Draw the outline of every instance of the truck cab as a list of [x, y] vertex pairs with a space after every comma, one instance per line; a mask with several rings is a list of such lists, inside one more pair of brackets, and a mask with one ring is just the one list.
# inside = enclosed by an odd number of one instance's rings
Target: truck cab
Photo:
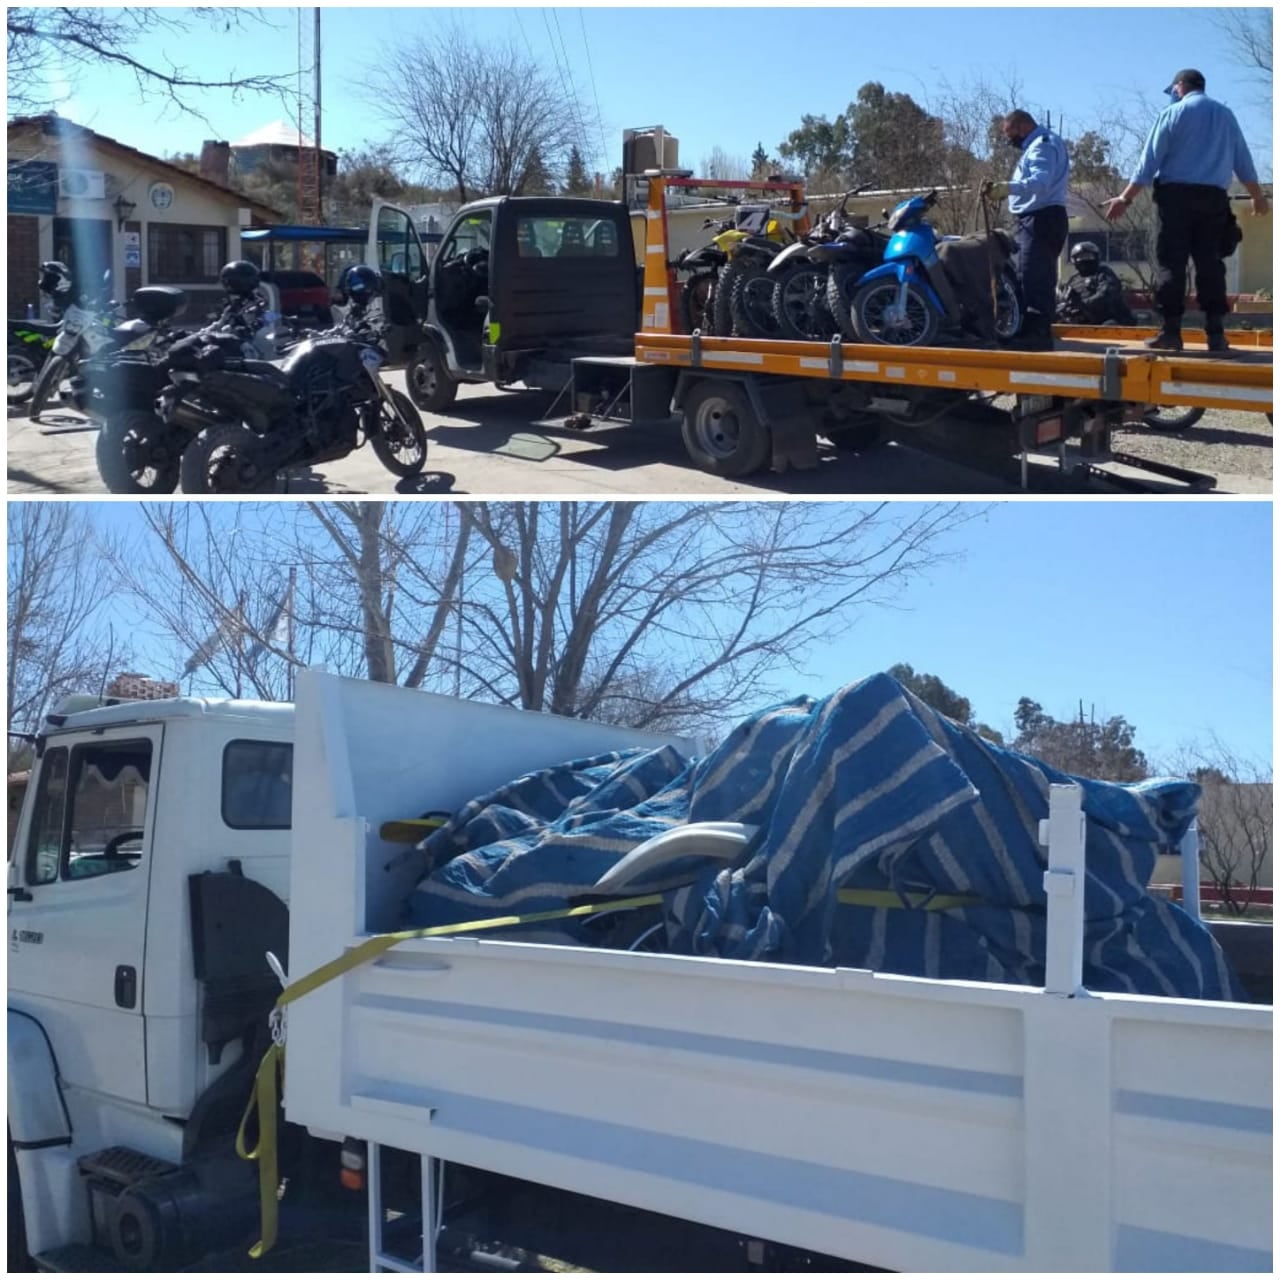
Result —
[[[293, 741], [293, 707], [252, 702], [180, 698], [63, 709], [51, 716], [37, 739], [30, 786], [12, 841], [8, 867], [8, 1108], [11, 1176], [10, 1231], [23, 1231], [32, 1256], [93, 1247], [114, 1251], [117, 1265], [160, 1264], [175, 1199], [165, 1178], [205, 1157], [237, 1180], [231, 1142], [259, 1054], [255, 1043], [279, 988], [264, 958], [270, 949], [286, 964]], [[162, 1189], [139, 1192], [136, 1152], [145, 1154]], [[213, 1227], [188, 1216], [182, 1231], [189, 1236]]]
[[437, 412], [451, 403], [461, 382], [508, 384], [519, 380], [532, 387], [560, 390], [567, 378], [571, 359], [580, 356], [631, 356], [639, 315], [639, 280], [634, 257], [630, 215], [623, 203], [574, 198], [501, 196], [469, 203], [455, 214], [430, 261], [409, 213], [393, 205], [376, 201], [371, 218], [367, 257], [383, 271], [392, 362], [407, 359], [409, 393], [420, 408]]

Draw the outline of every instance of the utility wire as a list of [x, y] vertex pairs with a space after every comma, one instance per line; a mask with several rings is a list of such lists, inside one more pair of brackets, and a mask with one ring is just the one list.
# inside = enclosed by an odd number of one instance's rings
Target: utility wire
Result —
[[597, 124], [600, 134], [602, 149], [602, 161], [608, 168], [608, 146], [603, 125], [595, 79], [593, 66], [586, 29], [583, 10], [579, 8], [579, 15], [584, 47], [586, 54], [593, 97]]

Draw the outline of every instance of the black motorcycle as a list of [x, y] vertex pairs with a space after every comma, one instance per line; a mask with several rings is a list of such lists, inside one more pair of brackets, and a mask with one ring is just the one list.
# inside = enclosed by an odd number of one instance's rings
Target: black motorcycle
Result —
[[276, 489], [288, 468], [339, 460], [367, 441], [385, 469], [403, 478], [418, 474], [426, 463], [427, 445], [422, 419], [406, 395], [387, 387], [378, 370], [386, 357], [382, 332], [362, 306], [353, 305], [344, 322], [334, 330], [302, 338], [282, 360], [274, 362], [245, 356], [233, 335], [207, 334], [174, 345], [169, 357], [172, 385], [161, 396], [161, 416], [170, 422], [179, 417], [188, 395], [220, 420], [202, 429], [182, 455], [180, 470], [183, 491], [188, 494], [230, 494], [264, 492]]
[[[186, 307], [181, 290], [152, 288], [135, 293], [135, 305], [158, 329], [152, 345], [143, 351], [106, 353], [83, 364], [81, 378], [73, 381], [73, 403], [100, 426], [94, 450], [100, 476], [111, 493], [170, 493], [178, 489], [181, 454], [200, 431], [223, 420], [217, 410], [201, 405], [198, 394], [191, 395], [166, 420], [159, 411], [160, 398], [171, 385], [170, 368], [171, 349], [181, 343], [191, 345], [221, 333], [239, 352], [258, 341], [264, 326], [265, 299], [230, 295], [215, 321], [196, 334], [184, 334], [168, 326]], [[180, 296], [175, 307], [172, 295]]]
[[719, 242], [718, 237], [733, 228], [733, 219], [717, 220], [707, 217], [701, 227], [716, 233], [716, 237], [705, 245], [683, 251], [674, 265], [677, 272], [690, 273], [682, 285], [679, 300], [679, 308], [683, 331], [690, 334], [697, 330], [709, 332], [713, 291], [720, 271], [728, 261], [729, 253]]

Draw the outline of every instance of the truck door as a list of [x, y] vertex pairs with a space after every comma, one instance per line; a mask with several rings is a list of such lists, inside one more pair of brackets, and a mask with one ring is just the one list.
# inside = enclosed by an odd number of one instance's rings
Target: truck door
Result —
[[38, 763], [36, 790], [25, 827], [19, 827], [10, 865], [8, 985], [10, 1006], [36, 1017], [48, 1035], [65, 1084], [144, 1104], [147, 1098], [143, 984], [155, 798], [162, 734], [161, 726], [130, 726], [50, 737]]
[[382, 272], [384, 284], [383, 308], [390, 327], [387, 336], [389, 364], [400, 364], [420, 342], [422, 324], [426, 321], [429, 297], [428, 260], [410, 214], [398, 207], [375, 199], [371, 213], [367, 249], [367, 260]]

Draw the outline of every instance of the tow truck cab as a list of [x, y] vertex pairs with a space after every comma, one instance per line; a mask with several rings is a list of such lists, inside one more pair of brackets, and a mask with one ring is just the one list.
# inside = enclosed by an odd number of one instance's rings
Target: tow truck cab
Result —
[[[570, 198], [503, 196], [469, 203], [455, 214], [430, 261], [409, 213], [393, 205], [375, 201], [370, 223], [368, 257], [384, 274], [386, 315], [391, 324], [390, 359], [414, 365], [413, 350], [456, 389], [458, 381], [512, 383], [559, 389], [575, 356], [631, 356], [639, 318], [640, 281], [634, 256], [630, 215], [622, 202]], [[416, 393], [419, 407], [431, 407]]]

